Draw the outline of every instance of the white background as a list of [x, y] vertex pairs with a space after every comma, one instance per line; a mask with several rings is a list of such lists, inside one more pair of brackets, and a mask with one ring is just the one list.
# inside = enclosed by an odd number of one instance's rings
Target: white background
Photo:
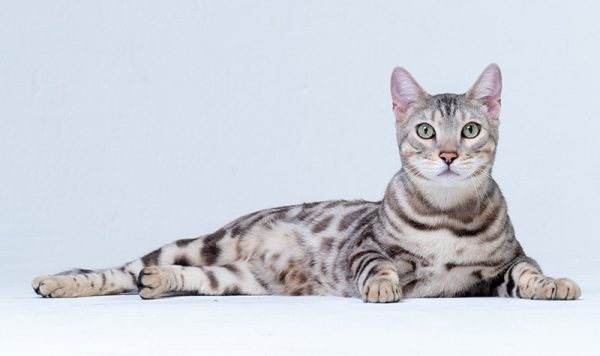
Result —
[[[27, 288], [32, 276], [75, 267], [91, 268], [118, 265], [177, 238], [192, 237], [209, 232], [241, 214], [278, 205], [341, 198], [380, 199], [389, 179], [400, 167], [396, 145], [388, 79], [394, 66], [404, 65], [430, 93], [465, 92], [489, 62], [499, 63], [504, 77], [501, 137], [494, 174], [504, 192], [520, 242], [550, 275], [575, 274], [594, 306], [594, 319], [599, 315], [597, 299], [591, 292], [598, 290], [598, 212], [600, 172], [598, 97], [600, 90], [600, 7], [595, 2], [533, 1], [370, 1], [366, 2], [318, 1], [4, 1], [0, 3], [0, 249], [1, 282], [34, 306], [39, 302]], [[578, 305], [584, 314], [593, 309]]]

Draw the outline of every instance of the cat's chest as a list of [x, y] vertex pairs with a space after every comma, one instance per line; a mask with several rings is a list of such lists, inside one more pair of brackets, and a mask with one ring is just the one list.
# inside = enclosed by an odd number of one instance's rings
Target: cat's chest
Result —
[[459, 238], [447, 231], [426, 231], [419, 233], [414, 233], [409, 236], [403, 236], [400, 241], [404, 248], [422, 257], [422, 261], [415, 264], [411, 275], [413, 279], [412, 287], [409, 291], [407, 296], [451, 296], [461, 292], [473, 285], [485, 279], [490, 278], [497, 273], [497, 265], [503, 262], [495, 252], [496, 247], [491, 244], [485, 244], [480, 237]]
[[419, 231], [408, 234], [402, 235], [399, 240], [400, 244], [419, 255], [424, 257], [432, 264], [441, 264], [474, 261], [480, 261], [484, 259], [490, 259], [494, 257], [494, 253], [495, 245], [484, 241], [485, 236], [478, 236], [458, 237], [450, 231], [444, 230], [437, 230], [435, 231]]

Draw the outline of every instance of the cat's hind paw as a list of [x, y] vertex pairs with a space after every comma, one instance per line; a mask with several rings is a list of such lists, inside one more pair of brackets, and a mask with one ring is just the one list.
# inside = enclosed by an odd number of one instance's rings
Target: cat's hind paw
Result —
[[39, 295], [43, 297], [59, 298], [64, 297], [72, 297], [76, 296], [76, 282], [65, 276], [57, 276], [45, 275], [34, 278], [31, 285], [35, 292]]
[[172, 286], [174, 282], [174, 277], [172, 272], [158, 266], [150, 266], [142, 269], [137, 279], [139, 294], [142, 299], [155, 299], [172, 290]]

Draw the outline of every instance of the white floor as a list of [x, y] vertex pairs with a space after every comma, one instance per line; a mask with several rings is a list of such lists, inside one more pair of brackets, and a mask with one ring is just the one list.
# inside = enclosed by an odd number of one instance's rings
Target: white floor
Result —
[[581, 284], [584, 294], [581, 300], [569, 302], [559, 301], [536, 301], [494, 298], [428, 299], [409, 299], [397, 304], [375, 305], [352, 299], [323, 297], [176, 297], [150, 301], [144, 301], [133, 295], [71, 299], [44, 299], [37, 296], [26, 286], [0, 289], [0, 355], [168, 355], [202, 354], [207, 355], [378, 355], [476, 354], [495, 355], [600, 355], [600, 271], [596, 260], [589, 268], [569, 274]]

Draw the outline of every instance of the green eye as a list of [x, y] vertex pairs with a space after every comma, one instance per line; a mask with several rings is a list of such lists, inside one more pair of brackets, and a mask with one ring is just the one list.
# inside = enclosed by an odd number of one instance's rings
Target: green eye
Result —
[[463, 137], [468, 138], [474, 138], [479, 134], [480, 130], [480, 125], [476, 123], [472, 122], [468, 123], [463, 127], [462, 132]]
[[426, 123], [423, 123], [419, 125], [418, 124], [417, 131], [418, 136], [424, 139], [428, 139], [432, 138], [435, 134], [435, 131], [431, 125]]

